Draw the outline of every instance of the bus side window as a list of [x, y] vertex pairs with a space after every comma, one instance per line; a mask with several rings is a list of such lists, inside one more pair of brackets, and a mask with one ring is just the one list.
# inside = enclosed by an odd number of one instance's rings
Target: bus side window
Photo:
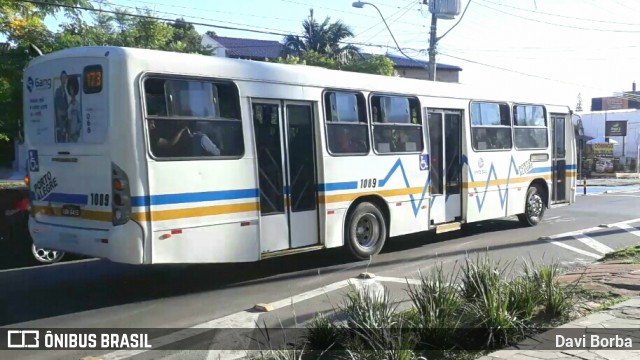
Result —
[[240, 116], [238, 91], [231, 82], [217, 82], [198, 79], [176, 78], [166, 79], [151, 77], [144, 80], [147, 125], [150, 136], [151, 153], [157, 157], [188, 158], [225, 156], [236, 157], [244, 154], [244, 141]]
[[363, 155], [369, 153], [369, 147], [368, 130], [365, 109], [366, 109], [365, 100], [363, 95], [355, 92], [327, 91], [324, 96], [325, 117], [326, 123], [327, 145], [328, 149], [331, 154], [356, 154]]
[[422, 152], [424, 144], [423, 141], [422, 121], [419, 110], [420, 106], [417, 98], [398, 96], [375, 95], [371, 97], [371, 105], [374, 146], [378, 153], [397, 153]]

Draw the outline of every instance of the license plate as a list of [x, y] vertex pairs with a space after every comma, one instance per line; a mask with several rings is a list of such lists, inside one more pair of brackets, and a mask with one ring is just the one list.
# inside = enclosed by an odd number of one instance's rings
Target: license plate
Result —
[[79, 206], [73, 205], [64, 205], [62, 208], [62, 216], [77, 217], [81, 216], [81, 210]]

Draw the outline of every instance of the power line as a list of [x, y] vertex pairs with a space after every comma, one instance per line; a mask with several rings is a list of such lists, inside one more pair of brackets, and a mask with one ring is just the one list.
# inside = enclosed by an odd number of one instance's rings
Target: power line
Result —
[[492, 4], [510, 8], [528, 12], [544, 15], [563, 18], [564, 19], [572, 19], [576, 20], [594, 22], [621, 25], [640, 26], [640, 24], [636, 23], [630, 23], [602, 20], [587, 18], [576, 17], [565, 15], [556, 14], [527, 9], [510, 5], [503, 4], [490, 1], [486, 0], [481, 0], [481, 1]]
[[[385, 25], [381, 22], [378, 22], [364, 30], [359, 33], [358, 36], [360, 36], [366, 32], [367, 32], [376, 27], [380, 25]], [[389, 17], [389, 18], [393, 18], [394, 17], [404, 9], [409, 7], [414, 4], [412, 4], [411, 2], [407, 5], [406, 5], [395, 12], [390, 16]], [[411, 0], [412, 2], [414, 1], [412, 0]]]
[[[105, 13], [117, 15], [123, 15], [140, 18], [170, 22], [174, 22], [175, 19], [166, 18], [154, 16], [137, 14], [124, 14], [120, 12], [110, 10], [98, 9], [80, 6], [62, 4], [58, 3], [54, 4], [43, 1], [33, 0], [14, 0], [18, 2], [29, 3], [40, 5], [54, 6], [71, 9], [88, 11]], [[201, 26], [231, 30], [243, 31], [257, 33], [272, 35], [285, 36], [289, 34], [268, 31], [256, 30], [220, 25], [216, 25], [207, 23], [195, 22], [190, 21], [191, 24]]]
[[[264, 15], [247, 14], [216, 10], [200, 8], [196, 7], [183, 6], [172, 4], [161, 3], [139, 0], [120, 0], [133, 3], [137, 3], [146, 4], [164, 7], [189, 10], [194, 10], [202, 12], [212, 12], [224, 14], [236, 15], [252, 17], [260, 18], [264, 19]], [[269, 17], [269, 19], [277, 20], [290, 21], [300, 21], [297, 19], [283, 18], [273, 17]], [[90, 0], [96, 2], [101, 2], [104, 0]], [[113, 4], [116, 6], [122, 6], [117, 4]]]
[[[187, 17], [195, 19], [203, 20], [212, 21], [229, 24], [236, 25], [248, 26], [248, 24], [238, 23], [220, 20], [209, 18], [199, 17], [190, 15], [186, 15], [182, 14], [163, 11], [153, 10], [154, 13], [183, 17]], [[110, 2], [105, 0], [89, 0], [100, 4], [104, 4], [109, 5], [114, 7], [118, 7], [138, 10], [141, 8], [131, 6], [116, 4]], [[285, 32], [284, 30], [264, 27], [259, 26], [255, 26], [255, 27], [273, 31], [280, 31]]]
[[440, 52], [440, 54], [448, 57], [467, 62], [483, 66], [492, 68], [503, 71], [514, 73], [525, 76], [556, 82], [562, 83], [575, 86], [587, 87], [593, 89], [598, 90], [602, 90], [602, 89], [587, 85], [560, 80], [532, 74], [527, 73], [516, 70], [506, 68], [488, 64], [455, 56]]
[[[131, 17], [141, 18], [168, 22], [173, 23], [175, 19], [147, 15], [124, 13], [111, 10], [100, 9], [56, 3], [55, 4], [37, 0], [14, 0], [19, 2], [53, 6], [93, 12], [97, 12], [118, 15], [125, 15]], [[290, 35], [290, 33], [258, 30], [236, 27], [197, 22], [188, 21], [190, 24], [207, 27], [226, 29], [271, 35], [284, 36]], [[386, 45], [351, 41], [340, 41], [340, 43], [364, 46], [377, 47], [381, 47], [395, 49], [395, 47]], [[406, 48], [409, 49], [419, 51], [419, 49]]]
[[574, 29], [583, 30], [602, 32], [627, 33], [640, 33], [640, 30], [632, 30], [610, 29], [602, 29], [581, 27], [563, 24], [556, 23], [540, 20], [534, 19], [519, 15], [511, 13], [498, 9], [494, 8], [478, 2], [479, 1], [474, 1], [477, 5], [511, 16], [529, 21], [555, 26]]

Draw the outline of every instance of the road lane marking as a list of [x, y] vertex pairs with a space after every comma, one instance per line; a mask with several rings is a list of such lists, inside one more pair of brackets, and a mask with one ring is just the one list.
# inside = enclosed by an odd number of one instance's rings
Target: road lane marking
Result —
[[640, 237], [640, 231], [636, 228], [628, 224], [624, 223], [620, 223], [620, 224], [613, 225], [624, 230], [636, 236]]
[[602, 243], [588, 236], [583, 234], [578, 234], [580, 235], [574, 235], [574, 239], [575, 238], [579, 241], [595, 250], [603, 254], [607, 254], [614, 251], [613, 249]]
[[571, 246], [560, 241], [552, 240], [548, 239], [550, 240], [544, 240], [550, 243], [574, 252], [587, 256], [597, 259], [599, 259], [603, 256], [593, 253]]

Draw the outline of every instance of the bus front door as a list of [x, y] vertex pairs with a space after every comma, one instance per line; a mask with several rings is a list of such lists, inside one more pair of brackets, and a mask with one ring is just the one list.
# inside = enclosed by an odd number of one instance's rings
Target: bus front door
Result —
[[316, 166], [314, 149], [313, 106], [309, 103], [266, 100], [253, 100], [252, 111], [256, 149], [260, 199], [260, 243], [262, 255], [274, 252], [314, 245], [319, 242], [316, 185]]
[[551, 119], [552, 145], [552, 203], [561, 203], [567, 201], [567, 192], [566, 159], [566, 120], [565, 115], [559, 114], [551, 114]]
[[448, 110], [428, 110], [428, 135], [430, 146], [430, 187], [431, 191], [430, 224], [435, 225], [457, 221], [461, 220], [461, 192], [462, 188], [461, 169], [461, 112]]

